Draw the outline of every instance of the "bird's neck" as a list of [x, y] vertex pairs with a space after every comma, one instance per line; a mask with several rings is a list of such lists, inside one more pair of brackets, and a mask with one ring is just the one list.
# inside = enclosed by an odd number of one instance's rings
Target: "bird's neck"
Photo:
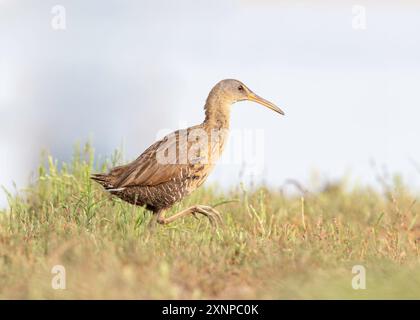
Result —
[[204, 124], [205, 128], [210, 129], [229, 129], [230, 119], [230, 114], [231, 102], [225, 99], [221, 96], [216, 94], [210, 94], [206, 101], [205, 108], [204, 106], [205, 112], [205, 117]]

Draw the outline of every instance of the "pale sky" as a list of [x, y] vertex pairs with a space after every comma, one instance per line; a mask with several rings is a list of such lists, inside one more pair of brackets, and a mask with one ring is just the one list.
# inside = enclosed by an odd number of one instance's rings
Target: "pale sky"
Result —
[[[25, 187], [35, 169], [42, 149], [46, 148], [62, 161], [70, 158], [73, 143], [91, 138], [98, 154], [109, 155], [124, 142], [127, 159], [133, 159], [152, 143], [163, 129], [174, 129], [202, 122], [204, 102], [211, 87], [222, 78], [238, 78], [258, 94], [277, 104], [287, 113], [282, 117], [253, 103], [244, 102], [233, 106], [231, 126], [237, 132], [264, 132], [263, 169], [254, 179], [278, 188], [290, 177], [306, 184], [315, 169], [323, 179], [333, 180], [349, 173], [356, 182], [375, 183], [375, 173], [371, 166], [372, 160], [392, 172], [401, 173], [412, 186], [419, 187], [420, 174], [412, 162], [420, 162], [420, 150], [418, 146], [420, 110], [420, 1], [356, 1], [258, 1], [88, 1], [59, 1], [66, 11], [66, 30], [54, 30], [51, 26], [53, 1], [1, 0], [0, 5], [0, 184], [10, 188], [14, 180], [19, 188]], [[242, 164], [227, 164], [222, 162], [211, 175], [210, 182], [218, 181], [222, 185], [238, 185]], [[366, 30], [353, 29], [355, 5], [361, 5], [366, 11]], [[5, 205], [5, 197], [0, 195], [0, 205]]]

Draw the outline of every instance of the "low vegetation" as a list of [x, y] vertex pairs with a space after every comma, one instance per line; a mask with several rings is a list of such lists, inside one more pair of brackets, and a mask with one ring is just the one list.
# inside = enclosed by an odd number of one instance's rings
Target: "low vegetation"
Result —
[[[349, 187], [342, 183], [326, 186], [310, 193], [297, 184], [299, 192], [292, 195], [262, 187], [250, 189], [239, 187], [227, 192], [215, 186], [203, 187], [171, 210], [170, 214], [192, 204], [216, 204], [224, 217], [224, 225], [214, 230], [205, 217], [188, 217], [167, 226], [150, 226], [151, 214], [142, 208], [132, 206], [108, 195], [89, 178], [92, 171], [105, 171], [107, 167], [118, 162], [118, 153], [110, 161], [95, 161], [91, 149], [88, 145], [84, 150], [76, 151], [72, 162], [59, 164], [50, 156], [46, 157], [35, 182], [17, 195], [8, 194], [9, 208], [0, 213], [0, 299], [86, 299], [90, 298], [153, 299], [201, 299], [205, 298], [228, 299], [313, 299], [420, 298], [420, 227], [416, 219], [420, 209], [416, 196], [397, 178], [381, 192], [367, 187]], [[57, 265], [63, 265], [66, 277], [66, 290], [52, 288], [53, 267]], [[354, 290], [352, 283], [361, 286], [359, 269], [352, 268], [357, 265], [363, 267], [366, 273], [366, 289]]]

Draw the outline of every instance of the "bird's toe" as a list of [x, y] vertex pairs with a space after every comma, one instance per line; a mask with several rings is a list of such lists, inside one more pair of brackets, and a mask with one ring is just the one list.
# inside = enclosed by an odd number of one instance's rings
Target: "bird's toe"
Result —
[[217, 226], [219, 222], [223, 222], [222, 221], [220, 214], [217, 211], [212, 208], [208, 206], [196, 206], [195, 209], [196, 212], [204, 215], [208, 218], [210, 222], [213, 226]]

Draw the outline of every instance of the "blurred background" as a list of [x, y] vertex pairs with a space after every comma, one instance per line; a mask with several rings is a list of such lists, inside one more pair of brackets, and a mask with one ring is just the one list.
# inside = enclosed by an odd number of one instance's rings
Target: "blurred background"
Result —
[[[191, 0], [91, 1], [73, 0], [47, 1], [0, 0], [0, 184], [8, 188], [23, 188], [34, 175], [42, 149], [46, 149], [61, 161], [70, 159], [75, 142], [91, 139], [97, 155], [106, 156], [124, 144], [126, 160], [133, 159], [152, 143], [161, 131], [197, 124], [203, 120], [203, 106], [209, 90], [218, 81], [225, 78], [239, 78], [258, 94], [279, 105], [287, 113], [285, 118], [252, 103], [244, 102], [233, 106], [231, 127], [236, 131], [264, 132], [263, 170], [249, 180], [278, 187], [290, 178], [307, 183], [315, 171], [326, 182], [348, 175], [354, 182], [376, 184], [374, 165], [401, 174], [410, 185], [418, 189], [420, 154], [419, 142], [420, 132], [420, 1], [345, 1]], [[227, 162], [216, 168], [209, 181], [228, 186], [237, 185], [247, 164]], [[51, 22], [57, 14], [51, 11], [57, 4], [65, 8], [65, 29], [54, 29]], [[0, 206], [6, 206], [6, 198], [0, 195]]]

